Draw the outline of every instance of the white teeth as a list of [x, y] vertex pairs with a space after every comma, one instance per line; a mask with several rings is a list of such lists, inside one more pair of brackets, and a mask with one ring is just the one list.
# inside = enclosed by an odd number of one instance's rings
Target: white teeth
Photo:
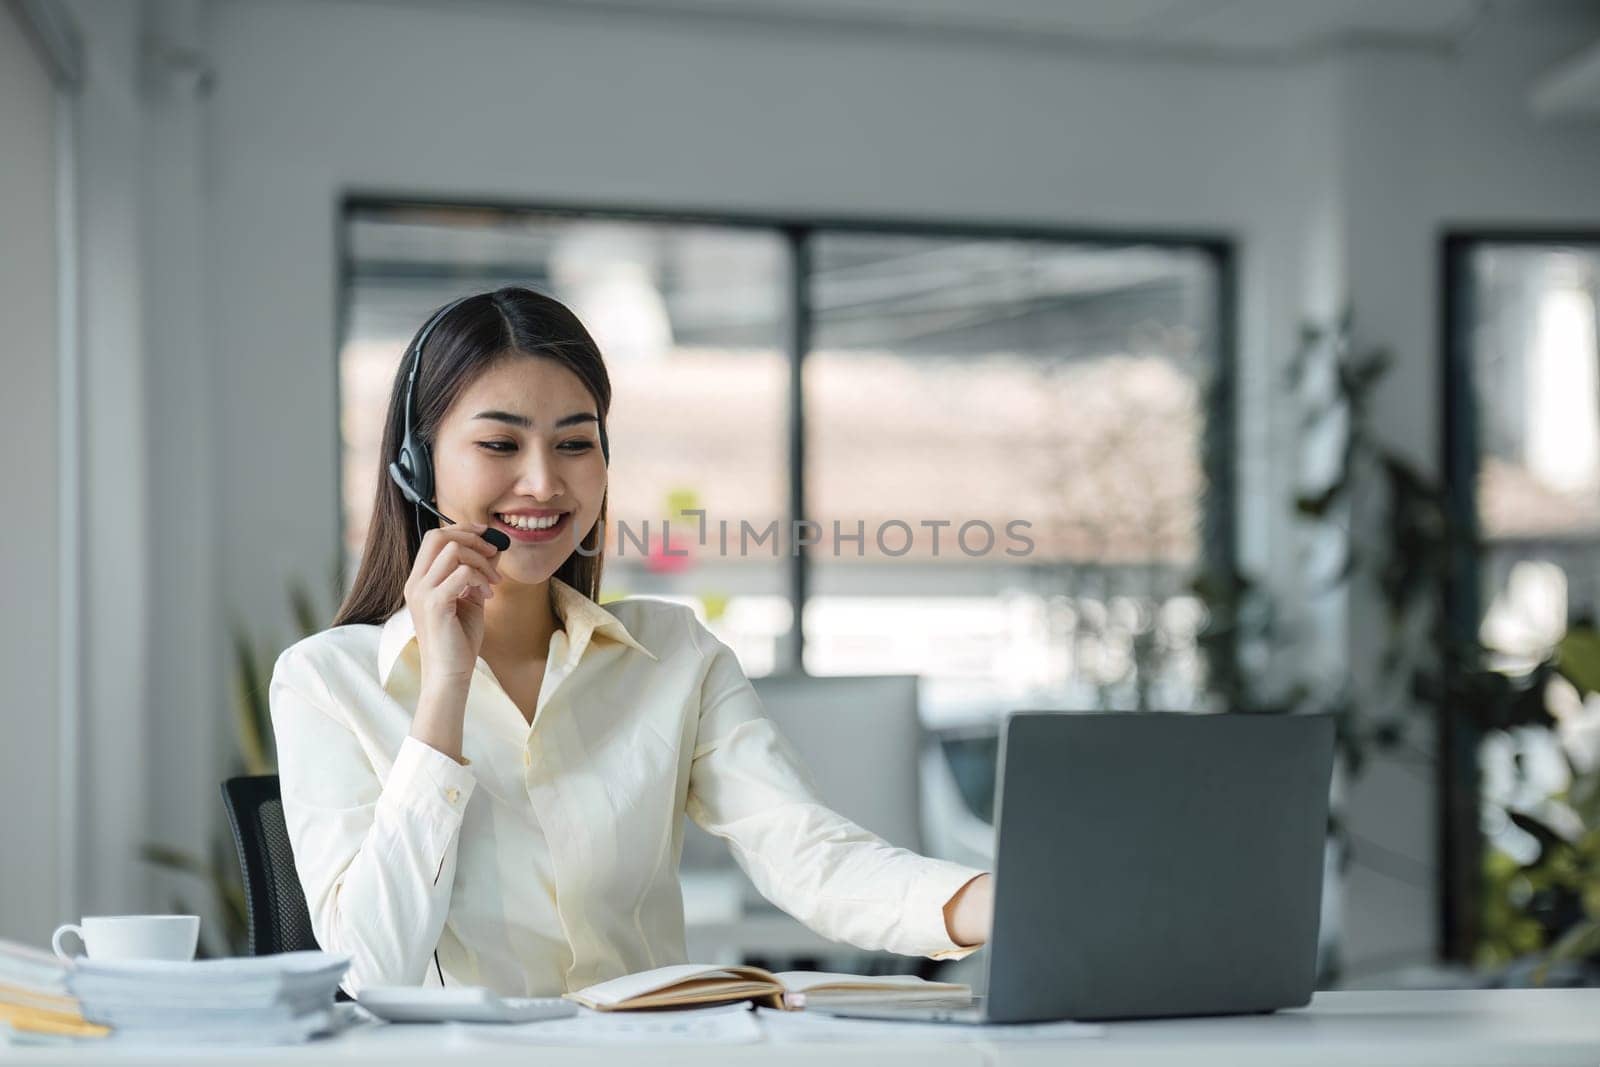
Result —
[[502, 515], [497, 516], [506, 524], [515, 528], [525, 530], [538, 530], [547, 529], [558, 523], [562, 516], [556, 515], [539, 518], [520, 516]]

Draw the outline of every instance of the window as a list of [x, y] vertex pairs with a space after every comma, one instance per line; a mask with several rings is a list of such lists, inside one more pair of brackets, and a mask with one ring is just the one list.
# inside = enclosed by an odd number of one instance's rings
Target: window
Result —
[[[1600, 618], [1600, 308], [1600, 239], [1505, 235], [1462, 235], [1447, 239], [1446, 455], [1458, 514], [1475, 524], [1479, 537], [1475, 574], [1451, 592], [1457, 626], [1476, 630], [1493, 668], [1520, 674], [1547, 657], [1570, 623]], [[1584, 707], [1572, 690], [1559, 735], [1531, 728], [1451, 741], [1447, 732], [1466, 728], [1446, 721], [1445, 782], [1479, 802], [1450, 805], [1444, 843], [1450, 877], [1443, 879], [1447, 955], [1468, 959], [1475, 947], [1481, 846], [1520, 862], [1532, 861], [1540, 846], [1506, 817], [1507, 810], [1538, 812], [1569, 780], [1562, 738], [1600, 729], [1600, 708]]]
[[754, 675], [800, 667], [815, 674], [914, 673], [922, 677], [926, 717], [946, 726], [1020, 706], [1197, 708], [1205, 669], [1195, 638], [1205, 613], [1186, 588], [1232, 489], [1206, 444], [1229, 431], [1207, 405], [1226, 369], [1221, 332], [1227, 252], [1221, 244], [889, 227], [353, 201], [345, 210], [346, 320], [342, 350], [345, 548], [352, 564], [363, 543], [386, 394], [405, 344], [429, 310], [460, 293], [507, 284], [529, 284], [569, 303], [596, 335], [612, 372], [612, 521], [602, 599], [639, 593], [691, 603]]
[[1482, 627], [1485, 644], [1519, 664], [1530, 664], [1549, 651], [1571, 613], [1593, 616], [1600, 607], [1600, 440], [1600, 366], [1596, 346], [1596, 294], [1600, 292], [1600, 247], [1549, 247], [1489, 244], [1475, 249], [1470, 258], [1473, 318], [1469, 328], [1478, 449], [1475, 514], [1486, 546], [1479, 580], [1485, 611]]
[[[810, 278], [814, 332], [804, 363], [807, 505], [827, 533], [815, 551], [805, 614], [805, 668], [818, 674], [910, 673], [922, 676], [928, 715], [956, 719], [1025, 706], [1193, 708], [1204, 684], [1195, 638], [1204, 613], [1185, 587], [1198, 560], [1204, 495], [1204, 398], [1214, 364], [1212, 261], [1197, 251], [1042, 241], [822, 232], [814, 239]], [[859, 539], [835, 543], [835, 528]]]

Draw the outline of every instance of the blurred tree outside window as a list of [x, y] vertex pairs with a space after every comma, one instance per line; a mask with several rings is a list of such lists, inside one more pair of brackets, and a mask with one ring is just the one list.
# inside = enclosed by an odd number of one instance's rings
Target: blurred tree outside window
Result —
[[[1204, 673], [1196, 638], [1204, 613], [1188, 587], [1199, 558], [1206, 485], [1204, 466], [1205, 400], [1214, 365], [1214, 264], [1200, 252], [1133, 246], [822, 232], [815, 237], [811, 281], [815, 331], [804, 365], [808, 510], [829, 526], [814, 555], [812, 594], [804, 607], [806, 669], [821, 674], [900, 672], [922, 675], [927, 715], [937, 722], [989, 717], [1017, 707], [1196, 709], [1202, 701]], [[897, 519], [918, 532], [910, 551], [892, 556], [869, 533]], [[869, 532], [864, 550], [831, 540], [835, 518], [851, 533], [861, 521]], [[1023, 519], [1031, 551], [1011, 556], [1007, 524]], [[988, 527], [1000, 545], [980, 555]]]

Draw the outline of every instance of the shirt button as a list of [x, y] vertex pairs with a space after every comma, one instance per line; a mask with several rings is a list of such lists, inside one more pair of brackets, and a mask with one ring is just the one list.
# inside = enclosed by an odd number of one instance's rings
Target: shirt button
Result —
[[531, 767], [533, 760], [533, 754], [529, 748], [525, 748], [522, 755], [522, 761], [525, 767]]
[[448, 802], [452, 804], [457, 803], [460, 797], [460, 792], [458, 788], [454, 787], [448, 787], [445, 791], [445, 796]]

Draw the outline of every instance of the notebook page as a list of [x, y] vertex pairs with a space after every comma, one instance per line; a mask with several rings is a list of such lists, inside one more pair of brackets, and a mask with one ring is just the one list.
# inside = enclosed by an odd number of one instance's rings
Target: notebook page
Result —
[[878, 992], [911, 992], [931, 994], [970, 994], [970, 987], [958, 984], [930, 982], [913, 975], [866, 976], [838, 973], [801, 971], [790, 971], [775, 975], [789, 993], [801, 993], [823, 989], [856, 990]]
[[722, 967], [682, 963], [623, 976], [579, 990], [576, 995], [598, 1004], [611, 1006], [662, 990], [692, 979], [718, 978], [740, 980], [771, 981], [768, 973], [757, 968], [739, 967]]

